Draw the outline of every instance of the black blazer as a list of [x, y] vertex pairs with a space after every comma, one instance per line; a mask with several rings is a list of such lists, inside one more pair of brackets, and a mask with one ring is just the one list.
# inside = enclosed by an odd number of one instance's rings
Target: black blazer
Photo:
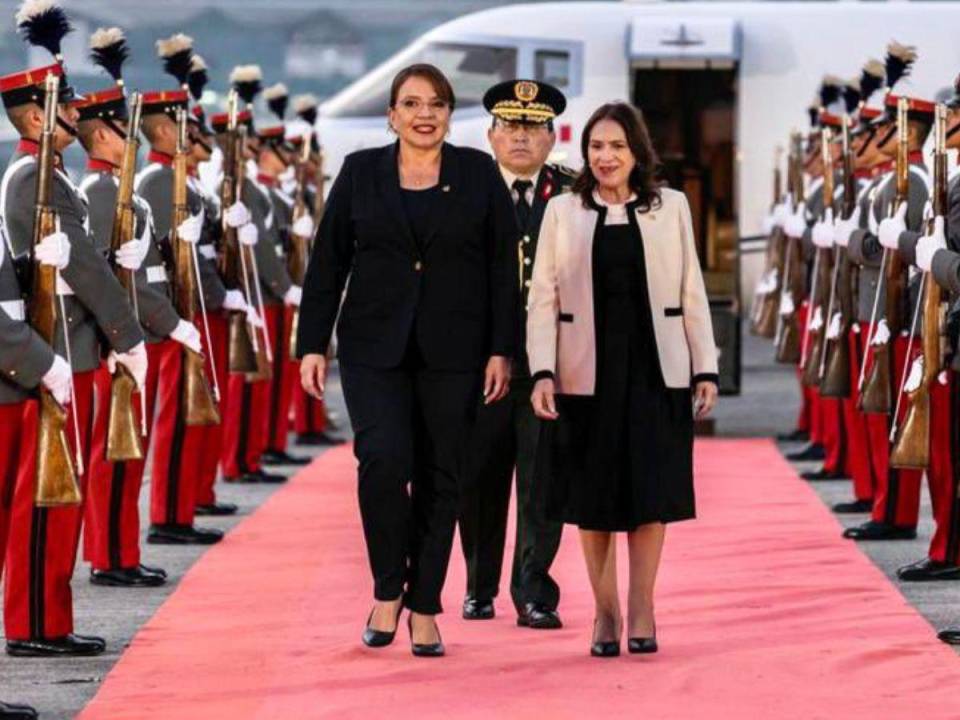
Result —
[[[449, 370], [473, 370], [483, 366], [490, 355], [514, 356], [519, 305], [516, 217], [508, 191], [491, 157], [482, 151], [443, 144], [439, 182], [441, 205], [418, 248], [402, 203], [397, 158], [398, 144], [349, 154], [331, 190], [304, 281], [298, 336], [298, 355], [326, 352], [338, 313], [338, 350], [341, 361], [381, 368], [397, 367], [403, 359], [413, 332], [427, 367]], [[340, 310], [342, 293], [349, 276], [349, 285]]]

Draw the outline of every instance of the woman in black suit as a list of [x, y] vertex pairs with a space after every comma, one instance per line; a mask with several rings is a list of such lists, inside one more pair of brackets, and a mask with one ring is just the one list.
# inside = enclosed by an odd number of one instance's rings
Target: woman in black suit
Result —
[[392, 82], [388, 119], [397, 143], [348, 155], [332, 188], [305, 279], [298, 339], [302, 383], [308, 394], [322, 398], [327, 367], [325, 354], [338, 313], [338, 348], [342, 385], [355, 436], [355, 453], [359, 462], [359, 500], [376, 601], [363, 635], [364, 644], [375, 648], [391, 643], [404, 605], [411, 610], [408, 622], [414, 655], [441, 656], [444, 650], [434, 616], [441, 611], [440, 596], [448, 564], [457, 513], [462, 449], [471, 426], [476, 395], [482, 390], [486, 403], [496, 402], [507, 393], [519, 302], [517, 289], [516, 222], [509, 194], [489, 154], [444, 143], [455, 101], [450, 83], [436, 67], [420, 64], [403, 69]]

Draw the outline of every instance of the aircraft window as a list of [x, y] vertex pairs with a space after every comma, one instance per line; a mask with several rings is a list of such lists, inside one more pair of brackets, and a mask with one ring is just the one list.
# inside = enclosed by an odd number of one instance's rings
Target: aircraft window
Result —
[[552, 85], [563, 90], [570, 85], [570, 56], [569, 52], [549, 50], [551, 51], [538, 50], [535, 54], [535, 79]]
[[455, 91], [458, 109], [480, 105], [485, 91], [496, 83], [516, 77], [517, 69], [517, 49], [512, 47], [500, 47], [453, 43], [432, 43], [425, 46], [418, 52], [406, 55], [380, 70], [376, 78], [368, 76], [365, 89], [349, 99], [344, 97], [343, 106], [328, 109], [326, 115], [345, 117], [371, 117], [384, 115], [389, 101], [389, 89], [394, 75], [404, 67], [416, 63], [424, 62], [434, 64], [447, 76]]

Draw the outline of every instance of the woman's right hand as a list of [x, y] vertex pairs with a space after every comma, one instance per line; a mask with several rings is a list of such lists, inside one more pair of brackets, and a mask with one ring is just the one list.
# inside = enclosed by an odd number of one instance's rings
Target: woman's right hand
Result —
[[325, 355], [316, 353], [305, 354], [301, 361], [300, 370], [302, 387], [307, 394], [318, 400], [323, 400], [327, 369], [327, 360]]
[[560, 416], [556, 410], [555, 393], [555, 384], [553, 379], [549, 378], [542, 378], [535, 383], [532, 393], [531, 400], [535, 415], [539, 418], [547, 420], [555, 420]]

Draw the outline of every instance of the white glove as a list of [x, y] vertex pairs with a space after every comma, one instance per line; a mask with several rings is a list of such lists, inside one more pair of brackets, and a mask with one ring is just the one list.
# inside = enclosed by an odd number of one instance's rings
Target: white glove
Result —
[[818, 305], [815, 309], [811, 320], [808, 327], [809, 331], [817, 331], [821, 329], [824, 324], [823, 312], [821, 306]]
[[768, 294], [776, 289], [777, 285], [778, 272], [776, 268], [772, 268], [764, 274], [758, 283], [755, 291], [757, 295], [764, 295]]
[[71, 367], [64, 358], [55, 354], [52, 366], [43, 376], [41, 380], [44, 387], [50, 391], [56, 401], [62, 406], [66, 406], [71, 401], [72, 373]]
[[826, 337], [829, 340], [834, 340], [840, 337], [841, 331], [841, 312], [836, 312], [832, 317], [829, 325]]
[[224, 214], [224, 218], [228, 226], [232, 228], [239, 228], [251, 222], [251, 216], [249, 210], [243, 203], [238, 201], [229, 207]]
[[143, 390], [145, 385], [148, 363], [148, 358], [146, 352], [145, 345], [143, 340], [128, 351], [121, 353], [112, 350], [107, 359], [108, 367], [111, 374], [116, 373], [116, 367], [118, 363], [124, 365], [130, 372], [133, 376], [139, 390]]
[[815, 223], [812, 230], [812, 239], [813, 243], [817, 248], [824, 249], [832, 248], [834, 236], [834, 227], [832, 217], [832, 213], [828, 208], [826, 219]]
[[791, 215], [789, 201], [785, 200], [775, 206], [772, 214], [774, 225], [777, 227], [783, 228], [787, 218]]
[[285, 304], [295, 307], [299, 307], [302, 299], [302, 288], [296, 285], [292, 285], [285, 294], [283, 300]]
[[781, 297], [779, 309], [779, 314], [782, 316], [787, 316], [792, 315], [795, 311], [795, 304], [791, 292], [787, 291]]
[[253, 246], [257, 244], [258, 238], [258, 230], [255, 224], [248, 222], [240, 227], [238, 231], [238, 240], [240, 244], [248, 246]]
[[905, 217], [907, 210], [907, 204], [903, 203], [898, 209], [895, 215], [885, 219], [880, 223], [878, 233], [880, 244], [885, 248], [893, 250], [897, 250], [899, 246], [899, 237], [906, 229]]
[[34, 249], [35, 257], [40, 264], [52, 266], [61, 271], [68, 266], [70, 257], [70, 242], [68, 237], [65, 233], [58, 231], [43, 238]]
[[298, 188], [298, 184], [295, 178], [285, 178], [281, 177], [280, 179], [282, 191], [288, 195], [294, 195]]
[[202, 234], [203, 224], [203, 215], [202, 212], [196, 215], [192, 215], [181, 223], [177, 229], [178, 235], [181, 240], [190, 244], [196, 244], [199, 240]]
[[838, 219], [834, 225], [834, 244], [839, 247], [847, 247], [853, 232], [859, 228], [861, 213], [860, 207], [856, 206], [851, 216], [847, 219]]
[[806, 212], [805, 203], [800, 202], [796, 210], [786, 220], [784, 224], [784, 230], [787, 235], [791, 237], [798, 238], [802, 237], [807, 227], [805, 214]]
[[135, 239], [122, 244], [115, 254], [116, 263], [121, 267], [127, 270], [134, 271], [139, 269], [146, 254], [144, 248], [146, 244], [143, 240]]
[[930, 272], [933, 258], [937, 251], [947, 248], [946, 240], [944, 232], [944, 220], [943, 216], [937, 216], [934, 220], [934, 227], [931, 234], [922, 236], [917, 243], [915, 252], [916, 258], [916, 266], [921, 270], [925, 272]]
[[307, 238], [312, 238], [314, 233], [314, 224], [312, 219], [308, 214], [304, 214], [293, 223], [292, 228], [292, 233], [298, 237]]
[[232, 311], [245, 311], [247, 308], [247, 304], [241, 291], [234, 289], [226, 291], [222, 305], [224, 309]]
[[246, 310], [247, 320], [249, 324], [256, 328], [264, 328], [263, 322], [256, 310], [253, 306], [247, 306]]
[[909, 374], [904, 386], [904, 391], [908, 393], [913, 392], [919, 388], [923, 379], [924, 369], [924, 359], [922, 354], [915, 358], [911, 364]]
[[178, 342], [198, 354], [202, 352], [201, 337], [198, 329], [191, 323], [181, 319], [170, 334], [170, 338]]
[[886, 345], [890, 339], [890, 330], [885, 318], [879, 321], [876, 328], [871, 341], [871, 346], [879, 346]]

